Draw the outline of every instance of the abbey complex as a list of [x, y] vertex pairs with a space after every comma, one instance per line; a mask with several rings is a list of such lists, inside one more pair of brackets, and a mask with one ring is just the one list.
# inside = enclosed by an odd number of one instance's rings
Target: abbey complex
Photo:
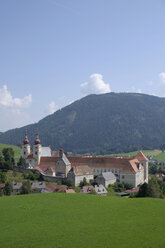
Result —
[[104, 175], [105, 178], [110, 181], [115, 181], [124, 183], [128, 183], [136, 187], [148, 181], [148, 160], [144, 154], [140, 151], [137, 155], [133, 157], [117, 156], [90, 156], [86, 155], [82, 156], [78, 155], [72, 156], [66, 156], [62, 149], [57, 152], [52, 151], [50, 147], [43, 147], [41, 144], [38, 133], [36, 136], [32, 150], [31, 149], [27, 134], [26, 134], [23, 142], [22, 149], [22, 157], [26, 160], [27, 168], [37, 170], [44, 175], [48, 175], [50, 177], [59, 178], [66, 178], [72, 180], [75, 186], [79, 185], [79, 184], [85, 177], [88, 183], [91, 180], [96, 176]]

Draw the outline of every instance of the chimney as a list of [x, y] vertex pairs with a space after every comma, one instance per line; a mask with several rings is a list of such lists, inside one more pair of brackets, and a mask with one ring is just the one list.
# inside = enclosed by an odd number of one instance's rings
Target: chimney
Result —
[[64, 149], [60, 148], [59, 153], [59, 157], [62, 158], [63, 156], [63, 150]]

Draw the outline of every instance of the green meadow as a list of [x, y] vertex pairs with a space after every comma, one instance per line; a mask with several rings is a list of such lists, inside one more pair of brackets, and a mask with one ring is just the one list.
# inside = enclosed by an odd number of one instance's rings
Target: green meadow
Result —
[[108, 197], [94, 195], [72, 194], [59, 194], [38, 194], [17, 196], [5, 197], [0, 197], [0, 247], [7, 248], [74, 248], [127, 248], [131, 247], [136, 248], [165, 248], [165, 237], [164, 233], [165, 227], [165, 200], [159, 199], [132, 199]]
[[2, 151], [4, 148], [8, 148], [9, 147], [13, 148], [16, 162], [18, 161], [21, 155], [21, 148], [17, 146], [5, 144], [0, 144], [0, 153], [2, 153]]

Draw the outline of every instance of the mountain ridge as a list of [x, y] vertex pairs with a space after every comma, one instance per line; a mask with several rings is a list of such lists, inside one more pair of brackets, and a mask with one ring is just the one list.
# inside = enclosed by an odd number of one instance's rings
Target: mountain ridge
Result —
[[69, 105], [44, 118], [37, 123], [32, 124], [19, 128], [13, 129], [0, 134], [0, 143], [9, 143], [15, 145], [21, 145], [26, 129], [28, 130], [28, 136], [31, 143], [32, 144], [35, 138], [36, 131], [38, 128], [42, 146], [43, 145], [51, 145], [52, 149], [58, 150], [61, 146], [65, 151], [79, 153], [86, 153], [90, 152], [104, 154], [104, 153], [125, 152], [143, 148], [152, 149], [157, 148], [160, 144], [165, 143], [165, 98], [162, 98], [145, 94], [133, 93], [112, 93], [114, 92], [98, 95], [93, 94], [76, 101]]

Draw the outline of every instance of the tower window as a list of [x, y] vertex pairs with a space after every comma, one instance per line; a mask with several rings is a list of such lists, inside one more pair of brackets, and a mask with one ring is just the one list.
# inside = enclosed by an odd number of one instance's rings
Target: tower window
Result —
[[37, 152], [35, 152], [35, 155], [37, 155]]

